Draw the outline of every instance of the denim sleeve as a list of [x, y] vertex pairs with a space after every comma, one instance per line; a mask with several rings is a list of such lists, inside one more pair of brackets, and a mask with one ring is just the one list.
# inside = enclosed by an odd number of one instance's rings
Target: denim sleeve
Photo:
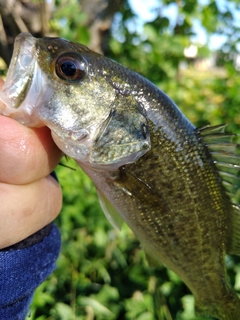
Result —
[[55, 268], [55, 263], [60, 251], [61, 243], [59, 229], [52, 223], [49, 227], [49, 231], [45, 237], [39, 242], [33, 241], [30, 245], [21, 247], [11, 247], [0, 251], [0, 320], [24, 320], [28, 312], [31, 301], [35, 290]]

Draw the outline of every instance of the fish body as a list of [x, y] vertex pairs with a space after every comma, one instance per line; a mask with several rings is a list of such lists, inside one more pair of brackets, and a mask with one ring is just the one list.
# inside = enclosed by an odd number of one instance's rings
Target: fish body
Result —
[[240, 255], [240, 208], [230, 200], [238, 178], [234, 176], [240, 170], [240, 160], [236, 153], [237, 147], [232, 141], [232, 136], [224, 132], [224, 126], [196, 129], [167, 96], [149, 81], [138, 74], [113, 61], [91, 51], [87, 47], [58, 38], [50, 38], [36, 39], [25, 33], [17, 37], [13, 56], [6, 82], [0, 97], [7, 105], [0, 113], [13, 117], [24, 124], [32, 127], [46, 125], [51, 129], [53, 139], [62, 151], [75, 159], [96, 185], [102, 207], [106, 215], [115, 226], [120, 227], [122, 218], [130, 226], [140, 241], [151, 263], [156, 264], [163, 263], [177, 273], [194, 294], [197, 314], [224, 320], [240, 320], [240, 300], [228, 284], [224, 257], [227, 253]]

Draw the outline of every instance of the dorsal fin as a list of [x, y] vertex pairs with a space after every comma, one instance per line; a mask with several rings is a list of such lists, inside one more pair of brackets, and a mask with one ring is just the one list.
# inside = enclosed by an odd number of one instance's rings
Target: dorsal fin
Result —
[[216, 126], [211, 127], [210, 125], [198, 129], [213, 158], [218, 171], [221, 178], [227, 194], [229, 195], [233, 203], [238, 204], [240, 199], [238, 194], [240, 189], [240, 144], [238, 143], [240, 140], [240, 136], [238, 135], [229, 133], [225, 131], [226, 125], [221, 124]]
[[226, 244], [227, 253], [231, 254], [240, 255], [240, 206], [239, 208], [240, 200], [240, 146], [238, 142], [240, 140], [240, 136], [225, 132], [226, 125], [221, 125], [212, 127], [208, 126], [198, 129], [213, 158], [218, 171], [227, 194], [233, 203], [227, 215], [227, 222], [228, 226]]

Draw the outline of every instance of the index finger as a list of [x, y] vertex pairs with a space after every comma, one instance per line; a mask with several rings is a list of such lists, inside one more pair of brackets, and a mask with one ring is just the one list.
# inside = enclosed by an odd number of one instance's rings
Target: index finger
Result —
[[25, 184], [42, 178], [48, 175], [53, 170], [60, 160], [62, 156], [62, 152], [56, 146], [52, 139], [50, 130], [46, 127], [35, 129], [26, 127], [12, 119], [4, 116], [0, 116], [0, 169], [0, 181], [5, 183], [18, 184]]
[[[10, 118], [0, 115], [0, 169], [0, 181], [5, 183], [18, 184], [25, 184], [42, 178], [48, 175], [53, 170], [60, 160], [62, 156], [62, 153], [55, 144], [52, 139], [50, 130], [46, 127], [36, 129], [32, 128], [28, 128]], [[0, 90], [4, 82], [0, 77]]]

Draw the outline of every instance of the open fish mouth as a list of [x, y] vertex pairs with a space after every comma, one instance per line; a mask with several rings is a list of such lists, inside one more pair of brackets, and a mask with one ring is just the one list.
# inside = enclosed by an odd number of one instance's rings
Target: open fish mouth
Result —
[[35, 62], [34, 54], [36, 49], [35, 50], [35, 45], [36, 39], [28, 33], [23, 33], [16, 37], [14, 45], [13, 58], [11, 61], [8, 72], [6, 81], [0, 94], [1, 100], [5, 103], [8, 108], [18, 108], [24, 100], [29, 90], [34, 72]]
[[6, 81], [0, 93], [0, 99], [6, 105], [0, 105], [0, 114], [12, 117], [14, 119], [25, 125], [33, 127], [38, 127], [43, 126], [43, 122], [38, 118], [33, 116], [37, 107], [41, 101], [40, 97], [43, 90], [47, 88], [46, 78], [39, 67], [37, 58], [38, 54], [36, 47], [37, 38], [32, 37], [31, 33], [21, 33], [15, 39], [13, 55], [7, 75]]

